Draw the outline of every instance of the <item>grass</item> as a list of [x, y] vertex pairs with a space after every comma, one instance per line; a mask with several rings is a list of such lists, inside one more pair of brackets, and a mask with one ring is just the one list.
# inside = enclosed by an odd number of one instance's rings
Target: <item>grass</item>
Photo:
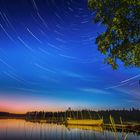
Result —
[[[117, 131], [116, 125], [114, 120], [112, 116], [110, 114], [110, 118], [111, 128], [114, 134], [115, 139], [118, 140], [119, 140], [119, 137]], [[126, 140], [128, 135], [129, 134], [125, 134], [124, 131], [124, 126], [121, 118], [120, 116], [120, 121], [122, 129], [122, 133], [121, 131], [123, 140]]]

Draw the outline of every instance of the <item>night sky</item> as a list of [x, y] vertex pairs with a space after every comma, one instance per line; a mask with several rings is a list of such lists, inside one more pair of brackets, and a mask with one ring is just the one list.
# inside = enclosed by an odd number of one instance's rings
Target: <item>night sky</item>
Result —
[[34, 110], [62, 110], [71, 107], [76, 109], [79, 108], [105, 109], [112, 108], [129, 108], [134, 107], [139, 108], [140, 106], [139, 99], [140, 101], [140, 87], [139, 83], [140, 75], [140, 69], [132, 68], [125, 68], [120, 62], [120, 66], [118, 70], [112, 70], [111, 66], [103, 63], [104, 56], [100, 54], [95, 43], [96, 37], [106, 29], [102, 24], [94, 24], [93, 20], [94, 14], [91, 10], [88, 9], [87, 0], [0, 0], [0, 111], [19, 112], [24, 112]]

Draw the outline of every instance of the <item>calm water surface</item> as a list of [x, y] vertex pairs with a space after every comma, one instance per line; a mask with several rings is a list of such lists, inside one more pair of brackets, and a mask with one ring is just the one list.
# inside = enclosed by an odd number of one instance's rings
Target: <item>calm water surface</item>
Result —
[[[7, 120], [0, 120], [0, 140], [115, 140], [114, 133], [110, 131], [104, 130], [100, 127], [92, 127], [78, 126], [80, 127], [72, 126], [67, 126], [67, 127], [63, 125], [51, 124], [41, 123], [43, 124], [37, 123], [27, 122], [24, 120], [14, 120], [11, 119]], [[129, 133], [127, 137], [127, 140], [140, 140], [140, 135]], [[126, 135], [126, 133], [122, 134], [124, 133], [117, 132], [117, 137], [118, 135], [119, 140], [123, 140], [123, 135]]]

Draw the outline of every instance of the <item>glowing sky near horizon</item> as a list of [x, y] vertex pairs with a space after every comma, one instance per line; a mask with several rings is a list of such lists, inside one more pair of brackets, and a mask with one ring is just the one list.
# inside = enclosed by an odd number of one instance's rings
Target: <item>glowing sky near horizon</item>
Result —
[[116, 108], [127, 108], [134, 107], [139, 108], [140, 106], [139, 99], [140, 101], [140, 86], [138, 82], [140, 78], [140, 69], [136, 68], [124, 68], [120, 62], [119, 70], [114, 70], [108, 65], [103, 63], [104, 56], [99, 53], [95, 41], [98, 34], [103, 32], [105, 29], [103, 25], [93, 23], [94, 13], [87, 8], [87, 0], [0, 0], [0, 111], [19, 112], [25, 112], [35, 110], [59, 110], [68, 108], [70, 106], [73, 108], [93, 108], [97, 109]]

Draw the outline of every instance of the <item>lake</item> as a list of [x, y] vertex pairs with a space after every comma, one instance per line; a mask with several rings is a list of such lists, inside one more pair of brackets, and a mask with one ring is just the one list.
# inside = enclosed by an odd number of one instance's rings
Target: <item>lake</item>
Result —
[[[43, 123], [36, 123], [28, 122], [24, 120], [8, 119], [1, 119], [0, 122], [0, 140], [116, 140], [115, 135], [114, 137], [114, 132], [107, 130], [103, 130], [103, 128], [102, 127], [84, 126], [72, 126], [74, 125], [69, 126], [53, 124]], [[140, 140], [140, 135], [139, 135], [135, 133], [128, 133], [128, 134], [120, 132], [117, 132], [116, 134], [116, 138], [117, 136], [119, 140], [123, 140], [125, 136], [126, 134], [127, 136], [127, 140]]]

